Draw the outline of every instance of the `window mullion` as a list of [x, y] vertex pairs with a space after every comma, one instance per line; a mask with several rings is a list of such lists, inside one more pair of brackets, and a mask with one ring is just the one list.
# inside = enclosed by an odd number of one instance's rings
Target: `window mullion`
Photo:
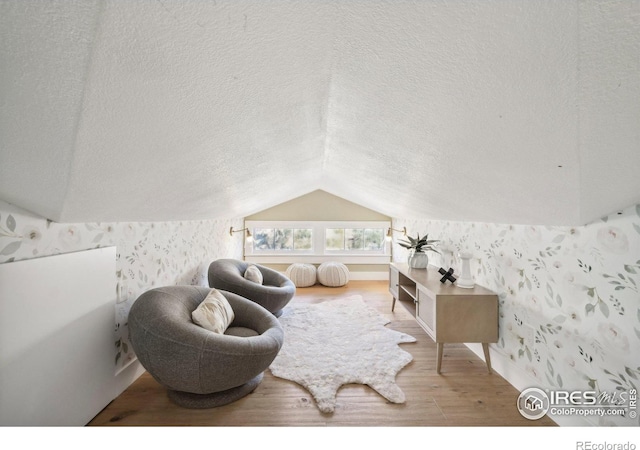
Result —
[[321, 249], [321, 254], [323, 255], [327, 255], [326, 242], [326, 228], [325, 224], [319, 224], [318, 227], [319, 232], [318, 233], [319, 248]]

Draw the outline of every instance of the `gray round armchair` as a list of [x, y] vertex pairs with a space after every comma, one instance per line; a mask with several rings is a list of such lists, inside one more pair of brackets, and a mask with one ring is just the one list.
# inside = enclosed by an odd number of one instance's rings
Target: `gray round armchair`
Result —
[[140, 362], [153, 378], [168, 389], [169, 398], [179, 405], [190, 408], [210, 408], [233, 402], [253, 391], [262, 380], [263, 373], [275, 358], [283, 343], [283, 330], [278, 320], [268, 311], [256, 304], [233, 293], [221, 291], [233, 309], [235, 318], [224, 334], [214, 333], [194, 323], [191, 314], [207, 296], [212, 289], [196, 286], [169, 286], [146, 291], [134, 303], [129, 314], [129, 324], [131, 344]]
[[[284, 307], [289, 303], [295, 294], [296, 288], [294, 283], [282, 273], [264, 266], [234, 259], [220, 259], [209, 264], [208, 277], [210, 287], [235, 293], [257, 303], [275, 315], [280, 316]], [[245, 272], [250, 265], [255, 265], [262, 274], [263, 282], [259, 284], [244, 278]]]

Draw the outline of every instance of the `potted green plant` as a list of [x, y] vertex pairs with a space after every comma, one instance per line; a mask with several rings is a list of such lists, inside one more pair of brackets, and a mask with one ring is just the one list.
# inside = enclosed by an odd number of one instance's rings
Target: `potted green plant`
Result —
[[428, 265], [428, 258], [427, 251], [432, 251], [436, 253], [439, 253], [433, 245], [440, 240], [428, 240], [428, 234], [421, 238], [419, 234], [414, 238], [407, 236], [407, 240], [397, 242], [399, 245], [409, 250], [408, 263], [411, 268], [426, 268]]

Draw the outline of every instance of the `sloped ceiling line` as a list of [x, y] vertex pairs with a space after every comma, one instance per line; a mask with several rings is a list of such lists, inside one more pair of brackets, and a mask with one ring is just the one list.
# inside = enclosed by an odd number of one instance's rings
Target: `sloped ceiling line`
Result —
[[69, 191], [73, 183], [75, 168], [75, 155], [78, 145], [78, 138], [84, 116], [83, 112], [85, 109], [87, 86], [91, 81], [90, 76], [92, 71], [93, 57], [95, 51], [96, 45], [100, 37], [101, 19], [105, 5], [105, 0], [97, 0], [97, 11], [95, 14], [94, 23], [92, 27], [93, 31], [93, 36], [90, 42], [94, 45], [89, 45], [88, 53], [86, 59], [85, 68], [82, 80], [83, 80], [81, 94], [81, 99], [78, 105], [78, 110], [74, 118], [75, 122], [73, 126], [73, 144], [70, 149], [70, 153], [71, 157], [69, 162], [68, 175], [66, 181], [66, 187], [64, 191], [63, 202], [61, 206], [61, 211], [58, 217], [64, 217]]
[[73, 157], [73, 146], [84, 94], [88, 56], [93, 48], [99, 8], [97, 1], [74, 3], [62, 1], [43, 2], [29, 1], [2, 1], [0, 5], [0, 196], [7, 201], [49, 218], [58, 218], [65, 202], [68, 179]]
[[65, 222], [190, 220], [245, 216], [319, 189], [391, 216], [521, 224], [580, 225], [640, 199], [640, 145], [637, 128], [640, 111], [639, 49], [640, 45], [640, 3], [617, 0], [503, 2], [499, 0], [477, 0], [466, 2], [328, 2], [223, 0], [213, 2], [97, 0], [90, 2], [7, 0], [0, 4], [0, 93], [0, 198], [53, 220]]

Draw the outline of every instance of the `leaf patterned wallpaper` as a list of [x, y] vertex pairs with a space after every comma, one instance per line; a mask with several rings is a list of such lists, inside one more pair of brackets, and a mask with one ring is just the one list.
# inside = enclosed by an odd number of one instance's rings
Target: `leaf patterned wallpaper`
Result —
[[[602, 392], [620, 392], [640, 388], [640, 204], [586, 226], [574, 228], [437, 221], [421, 219], [394, 219], [393, 228], [407, 227], [410, 235], [429, 233], [430, 238], [441, 240], [440, 249], [450, 248], [453, 252], [429, 253], [433, 265], [460, 268], [457, 250], [473, 251], [472, 270], [476, 283], [498, 292], [500, 300], [500, 340], [491, 347], [529, 375], [534, 386], [551, 389], [592, 389]], [[0, 201], [0, 263], [108, 246], [117, 246], [117, 275], [114, 341], [119, 351], [114, 365], [117, 372], [135, 358], [129, 342], [126, 321], [130, 306], [141, 293], [156, 286], [180, 284], [207, 285], [206, 270], [211, 260], [227, 257], [242, 258], [242, 239], [228, 239], [229, 227], [243, 228], [243, 219], [200, 221], [135, 223], [91, 223], [69, 224], [53, 223]], [[587, 419], [598, 425], [638, 425], [638, 419], [605, 417]], [[394, 261], [406, 261], [406, 250], [394, 243]], [[533, 341], [527, 338], [527, 329], [533, 330]]]
[[[452, 267], [459, 274], [461, 269], [457, 251], [470, 250], [474, 256], [471, 267], [475, 282], [498, 293], [500, 302], [499, 342], [491, 346], [528, 374], [534, 386], [546, 389], [595, 390], [599, 392], [618, 393], [640, 388], [640, 204], [583, 227], [555, 227], [453, 222], [412, 219], [394, 219], [394, 228], [406, 227], [411, 236], [429, 234], [429, 239], [440, 239], [441, 254], [429, 253], [430, 263], [438, 267]], [[614, 417], [587, 418], [595, 425], [639, 425], [638, 419]], [[394, 243], [394, 261], [406, 262], [406, 250]]]
[[129, 309], [140, 294], [152, 288], [166, 285], [191, 284], [208, 286], [207, 269], [210, 262], [219, 258], [243, 258], [243, 240], [230, 238], [228, 231], [230, 227], [242, 228], [243, 219], [203, 221], [128, 223], [87, 223], [65, 224], [51, 222], [0, 201], [0, 263], [4, 263], [101, 247], [117, 246], [116, 268], [117, 272], [115, 327], [114, 339], [117, 350], [115, 365], [116, 373], [136, 358], [129, 342], [127, 320]]

